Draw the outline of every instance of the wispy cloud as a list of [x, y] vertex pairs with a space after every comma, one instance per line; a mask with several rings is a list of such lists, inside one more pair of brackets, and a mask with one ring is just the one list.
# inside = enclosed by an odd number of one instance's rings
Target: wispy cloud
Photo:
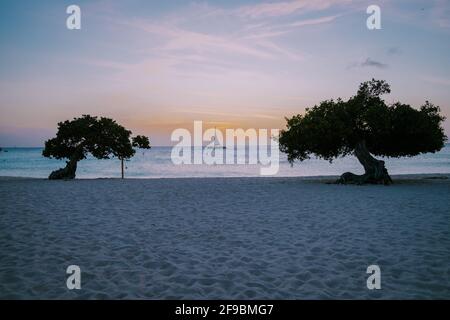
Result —
[[388, 65], [384, 63], [374, 60], [370, 58], [367, 58], [367, 59], [359, 65], [362, 67], [373, 67], [381, 69], [384, 69], [388, 67]]
[[[126, 20], [120, 20], [120, 24], [140, 30], [155, 36], [163, 42], [158, 48], [158, 52], [171, 53], [189, 52], [205, 56], [215, 54], [215, 57], [225, 54], [232, 54], [242, 56], [252, 57], [258, 59], [281, 59], [302, 60], [302, 54], [293, 50], [285, 45], [281, 45], [273, 40], [281, 36], [294, 31], [299, 28], [331, 23], [335, 21], [340, 15], [330, 15], [317, 18], [299, 20], [289, 23], [269, 22], [257, 24], [251, 24], [247, 22], [241, 23], [237, 31], [231, 33], [223, 34], [205, 31], [200, 32], [189, 29], [189, 24], [185, 17], [181, 25], [174, 16], [165, 23], [151, 22], [142, 19]], [[211, 14], [216, 14], [218, 10], [211, 8], [210, 10]], [[214, 20], [210, 22], [214, 25]]]
[[360, 62], [354, 62], [350, 64], [347, 68], [349, 69], [358, 68], [365, 68], [369, 67], [381, 69], [385, 69], [388, 68], [388, 64], [375, 60], [369, 57], [364, 60], [358, 61]]
[[331, 23], [336, 20], [340, 15], [331, 15], [313, 19], [308, 19], [300, 20], [293, 22], [285, 24], [276, 24], [268, 26], [262, 25], [257, 27], [253, 27], [253, 32], [249, 35], [244, 38], [249, 39], [253, 39], [274, 38], [294, 31], [298, 28], [309, 26], [312, 26]]
[[301, 11], [305, 12], [308, 11], [317, 11], [326, 9], [334, 5], [347, 4], [352, 2], [352, 0], [316, 0], [312, 1], [308, 0], [294, 0], [292, 1], [286, 1], [266, 3], [244, 6], [237, 11], [239, 15], [246, 17], [255, 18], [272, 17], [276, 17], [288, 15]]
[[[325, 10], [334, 6], [350, 4], [358, 0], [317, 0], [313, 1], [301, 0], [270, 2], [248, 5], [242, 5], [225, 8], [205, 2], [199, 3], [194, 2], [186, 6], [183, 6], [152, 19], [136, 16], [132, 18], [121, 15], [121, 10], [114, 10], [106, 0], [102, 0], [98, 5], [99, 14], [111, 24], [118, 25], [117, 30], [125, 30], [130, 34], [136, 33], [136, 37], [143, 37], [136, 32], [147, 33], [148, 41], [142, 44], [141, 61], [129, 62], [129, 66], [111, 61], [90, 61], [97, 66], [123, 72], [128, 74], [147, 73], [166, 67], [170, 72], [179, 73], [180, 70], [188, 68], [195, 74], [202, 73], [206, 66], [219, 70], [244, 68], [255, 71], [251, 66], [270, 61], [303, 61], [305, 57], [301, 49], [283, 38], [303, 28], [333, 23], [344, 13], [314, 17], [314, 15], [320, 15]], [[99, 8], [108, 7], [109, 17], [105, 16]], [[311, 13], [313, 17], [299, 18], [305, 13]], [[280, 18], [290, 14], [288, 19]]]
[[136, 21], [122, 22], [128, 26], [136, 28], [159, 37], [164, 43], [158, 47], [159, 51], [173, 52], [186, 50], [191, 52], [204, 53], [228, 53], [249, 56], [261, 59], [268, 59], [273, 58], [273, 54], [269, 51], [258, 47], [258, 43], [249, 43], [243, 40], [239, 37], [224, 36], [192, 31], [173, 25], [163, 25], [151, 23], [144, 20], [134, 20]]
[[402, 50], [398, 47], [389, 47], [386, 51], [387, 55], [397, 55], [402, 53]]
[[157, 51], [165, 53], [176, 53], [181, 54], [192, 53], [204, 56], [212, 56], [217, 57], [224, 54], [229, 54], [260, 59], [269, 59], [284, 58], [296, 60], [301, 59], [302, 55], [285, 47], [282, 47], [269, 39], [288, 33], [294, 28], [304, 26], [331, 22], [336, 17], [332, 16], [319, 19], [307, 20], [293, 24], [289, 26], [283, 26], [277, 30], [273, 30], [260, 28], [245, 32], [244, 28], [241, 34], [235, 35], [221, 35], [203, 32], [192, 31], [175, 25], [156, 24], [143, 20], [123, 21], [121, 23], [153, 35], [162, 41], [162, 44], [158, 46]]

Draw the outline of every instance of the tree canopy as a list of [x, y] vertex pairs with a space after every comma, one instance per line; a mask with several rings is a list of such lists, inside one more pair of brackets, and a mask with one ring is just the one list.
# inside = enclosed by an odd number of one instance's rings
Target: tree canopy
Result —
[[108, 159], [111, 157], [116, 157], [123, 160], [131, 158], [135, 153], [133, 147], [150, 149], [150, 144], [148, 138], [144, 136], [135, 136], [130, 142], [131, 131], [118, 124], [114, 120], [103, 117], [99, 118], [88, 115], [83, 115], [82, 117], [58, 123], [58, 130], [55, 138], [46, 141], [43, 156], [51, 158], [62, 159], [69, 159], [66, 168], [54, 172], [48, 177], [52, 179], [69, 178], [75, 178], [76, 163], [81, 160], [86, 158], [87, 154], [92, 154], [95, 158], [102, 159]]
[[369, 165], [362, 160], [363, 154], [372, 154], [376, 156], [393, 157], [413, 156], [423, 153], [439, 151], [444, 145], [447, 138], [441, 125], [445, 118], [440, 115], [440, 108], [427, 101], [417, 110], [408, 105], [399, 102], [388, 105], [381, 99], [382, 95], [390, 93], [390, 86], [384, 80], [372, 80], [361, 84], [356, 94], [346, 101], [341, 99], [333, 100], [326, 100], [311, 108], [307, 108], [304, 115], [297, 115], [287, 120], [287, 129], [282, 131], [280, 135], [280, 150], [288, 154], [288, 160], [292, 163], [296, 160], [302, 161], [311, 157], [311, 155], [330, 161], [337, 158], [351, 154], [355, 154], [366, 169], [366, 176], [357, 178], [356, 175], [347, 174], [341, 182], [386, 182], [390, 180], [386, 172], [383, 178], [384, 162], [379, 162], [380, 170], [378, 177], [368, 174]]

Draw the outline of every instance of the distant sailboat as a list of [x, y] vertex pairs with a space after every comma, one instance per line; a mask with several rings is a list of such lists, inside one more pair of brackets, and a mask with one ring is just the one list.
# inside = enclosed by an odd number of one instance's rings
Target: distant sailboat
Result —
[[214, 135], [212, 139], [214, 142], [213, 146], [208, 145], [208, 148], [215, 149], [226, 149], [226, 146], [222, 146], [218, 141], [217, 143], [216, 127], [214, 127]]

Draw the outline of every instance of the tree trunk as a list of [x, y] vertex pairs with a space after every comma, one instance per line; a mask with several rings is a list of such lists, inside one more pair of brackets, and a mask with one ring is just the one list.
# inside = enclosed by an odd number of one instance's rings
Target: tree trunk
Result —
[[73, 155], [67, 162], [66, 167], [58, 170], [53, 171], [49, 176], [50, 181], [51, 180], [62, 180], [62, 179], [66, 180], [70, 179], [74, 179], [76, 175], [77, 163], [79, 160], [78, 156]]
[[121, 178], [124, 179], [124, 160], [125, 159], [121, 158]]
[[388, 173], [387, 169], [385, 167], [385, 162], [374, 158], [367, 149], [365, 141], [360, 141], [356, 146], [354, 152], [355, 155], [364, 168], [365, 172], [363, 175], [356, 175], [350, 172], [344, 173], [337, 181], [337, 183], [342, 184], [381, 184], [388, 185], [392, 183], [392, 180]]

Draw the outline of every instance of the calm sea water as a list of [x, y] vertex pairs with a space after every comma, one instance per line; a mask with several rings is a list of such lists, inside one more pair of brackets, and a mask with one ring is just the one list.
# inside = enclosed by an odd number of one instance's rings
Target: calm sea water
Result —
[[[154, 147], [149, 150], [138, 150], [136, 154], [131, 160], [126, 162], [125, 176], [134, 178], [193, 177], [237, 177], [260, 176], [260, 165], [205, 165], [174, 165], [171, 160], [172, 147]], [[0, 154], [0, 176], [28, 177], [45, 178], [54, 170], [64, 166], [66, 162], [53, 159], [49, 159], [42, 156], [42, 148], [5, 148]], [[349, 171], [359, 174], [364, 171], [355, 157], [347, 157], [338, 159], [331, 164], [325, 160], [313, 159], [296, 163], [292, 168], [287, 161], [286, 155], [280, 153], [280, 167], [277, 176], [306, 176], [339, 175], [344, 172]], [[448, 143], [440, 152], [433, 154], [426, 154], [410, 158], [390, 159], [385, 159], [390, 174], [443, 173], [450, 173], [450, 146]], [[120, 161], [116, 159], [100, 160], [90, 157], [78, 163], [77, 178], [115, 178], [120, 177]]]

